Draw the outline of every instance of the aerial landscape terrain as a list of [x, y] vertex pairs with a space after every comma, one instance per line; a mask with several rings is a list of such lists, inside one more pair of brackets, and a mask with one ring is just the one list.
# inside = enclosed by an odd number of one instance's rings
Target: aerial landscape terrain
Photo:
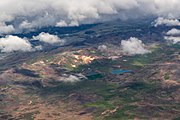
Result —
[[180, 120], [180, 11], [180, 0], [165, 0], [161, 2], [163, 0], [110, 0], [74, 0], [65, 1], [63, 0], [36, 0], [29, 1], [27, 0], [8, 0], [5, 2], [0, 2], [0, 102], [0, 120]]

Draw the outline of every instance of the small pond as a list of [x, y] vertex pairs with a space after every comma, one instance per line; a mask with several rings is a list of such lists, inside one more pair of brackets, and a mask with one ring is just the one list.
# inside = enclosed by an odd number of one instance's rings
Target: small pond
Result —
[[103, 75], [99, 73], [93, 72], [90, 73], [85, 76], [90, 80], [94, 80], [99, 78], [103, 78]]
[[129, 73], [133, 73], [133, 71], [131, 70], [126, 70], [121, 69], [117, 70], [112, 70], [111, 73], [114, 74], [120, 74]]

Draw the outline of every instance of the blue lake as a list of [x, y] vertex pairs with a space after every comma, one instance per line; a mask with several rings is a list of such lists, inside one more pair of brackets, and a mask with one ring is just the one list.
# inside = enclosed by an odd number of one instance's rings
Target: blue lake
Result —
[[114, 74], [119, 74], [128, 73], [132, 73], [134, 71], [130, 70], [125, 70], [119, 69], [121, 70], [112, 70], [111, 73]]

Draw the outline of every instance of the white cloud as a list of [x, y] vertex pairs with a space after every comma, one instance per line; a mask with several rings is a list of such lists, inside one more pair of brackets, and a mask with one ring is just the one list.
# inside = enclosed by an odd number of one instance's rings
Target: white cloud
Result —
[[175, 28], [174, 28], [170, 30], [165, 34], [170, 35], [180, 35], [180, 30]]
[[[0, 21], [4, 22], [8, 22], [19, 21], [14, 23], [18, 24], [16, 26], [19, 28], [17, 29], [34, 28], [53, 25], [52, 26], [58, 25], [57, 26], [65, 25], [65, 23], [69, 26], [78, 26], [79, 24], [88, 22], [92, 20], [95, 20], [100, 18], [100, 16], [105, 15], [116, 14], [120, 10], [126, 10], [131, 9], [137, 6], [137, 2], [134, 0], [110, 0], [112, 1], [106, 0], [85, 0], [87, 1], [81, 0], [66, 0], [68, 1], [60, 0], [43, 0], [45, 1], [39, 0], [30, 0], [32, 1], [26, 0], [8, 0], [4, 1], [0, 1], [0, 13], [4, 13], [0, 15]], [[61, 21], [65, 21], [62, 25]]]
[[31, 51], [32, 49], [32, 47], [30, 43], [25, 39], [19, 38], [20, 37], [9, 35], [11, 36], [7, 36], [4, 38], [0, 38], [0, 51], [3, 52], [10, 53], [8, 52], [22, 51], [22, 52]]
[[79, 22], [75, 20], [70, 22], [69, 24], [67, 23], [63, 20], [61, 20], [61, 21], [56, 23], [56, 27], [62, 27], [75, 26], [79, 26]]
[[1, 22], [0, 23], [0, 35], [3, 34], [9, 34], [14, 32], [15, 30], [13, 26], [11, 25], [6, 25], [5, 23]]
[[30, 23], [26, 20], [25, 21], [21, 21], [23, 22], [18, 26], [22, 29], [29, 29], [33, 28], [32, 24]]
[[38, 50], [42, 50], [44, 48], [40, 45], [34, 47], [34, 51]]
[[[48, 26], [76, 26], [83, 23], [90, 23], [104, 20], [109, 19], [117, 18], [126, 19], [130, 17], [136, 17], [147, 15], [152, 15], [159, 16], [167, 18], [180, 18], [180, 0], [123, 0], [0, 0], [0, 23], [10, 23], [14, 26], [16, 31], [20, 31], [22, 29], [31, 29]], [[8, 26], [11, 27], [13, 26]]]
[[174, 44], [179, 43], [180, 41], [180, 37], [168, 36], [166, 36], [163, 38], [173, 43]]
[[127, 40], [122, 40], [121, 43], [121, 47], [124, 53], [128, 54], [129, 55], [144, 54], [151, 52], [150, 51], [146, 49], [144, 43], [143, 45], [142, 41], [137, 38], [132, 37]]
[[[28, 39], [24, 38], [21, 38], [17, 36], [8, 35], [3, 38], [0, 38], [0, 52], [7, 52], [5, 53], [13, 52], [17, 52], [19, 51], [24, 52], [28, 52], [32, 51], [41, 50], [43, 49], [42, 45], [34, 46], [30, 43]], [[49, 34], [50, 33], [42, 33], [44, 32], [41, 33], [37, 36], [33, 36], [33, 39], [37, 39], [37, 40], [51, 44], [56, 44], [63, 45], [65, 43], [63, 39], [62, 41], [58, 36]]]
[[180, 12], [179, 14], [180, 8], [180, 1], [178, 0], [149, 0], [154, 2], [155, 12], [158, 16], [162, 16], [168, 18], [178, 18], [176, 19], [180, 18]]
[[56, 27], [67, 27], [68, 25], [64, 20], [60, 20], [62, 21], [56, 23]]
[[160, 25], [173, 26], [180, 26], [180, 21], [177, 19], [166, 19], [162, 17], [160, 17], [155, 20], [155, 25], [154, 26], [156, 27]]
[[70, 26], [79, 26], [79, 22], [75, 20], [76, 21], [71, 21], [69, 25]]
[[103, 51], [105, 51], [109, 48], [105, 45], [100, 45], [99, 47], [98, 45], [98, 50]]
[[169, 30], [166, 34], [167, 36], [164, 37], [164, 39], [169, 41], [174, 44], [179, 43], [180, 41], [180, 35], [179, 37], [180, 33], [180, 30], [178, 29], [172, 28], [174, 29]]
[[65, 82], [78, 82], [82, 80], [76, 76], [72, 75], [67, 76], [69, 77], [62, 77], [61, 80]]
[[41, 33], [37, 36], [33, 36], [34, 41], [35, 40], [39, 40], [39, 41], [51, 44], [55, 44], [58, 43], [62, 45], [64, 44], [64, 40], [61, 40], [58, 36], [49, 34], [50, 33], [45, 33], [43, 32]]

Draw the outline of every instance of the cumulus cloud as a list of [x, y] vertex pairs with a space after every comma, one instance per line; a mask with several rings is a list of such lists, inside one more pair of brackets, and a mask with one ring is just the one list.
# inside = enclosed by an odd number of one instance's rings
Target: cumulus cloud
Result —
[[1, 22], [0, 23], [0, 35], [5, 34], [10, 34], [14, 32], [15, 30], [13, 26], [14, 25], [6, 25], [5, 23]]
[[62, 21], [56, 23], [56, 27], [65, 27], [69, 25], [63, 20], [60, 20]]
[[[6, 53], [13, 52], [17, 52], [19, 51], [24, 52], [28, 52], [32, 51], [41, 50], [43, 49], [43, 46], [42, 45], [34, 46], [28, 41], [31, 41], [26, 38], [21, 38], [17, 36], [8, 35], [4, 36], [6, 37], [0, 38], [0, 52], [4, 52]], [[32, 36], [34, 37], [30, 40], [34, 39], [32, 40], [39, 40], [39, 41], [51, 44], [56, 44], [63, 45], [65, 43], [63, 39], [62, 41], [58, 36], [49, 34], [50, 33], [45, 33], [43, 32], [41, 33], [37, 36]]]
[[179, 38], [180, 32], [180, 30], [178, 29], [172, 28], [174, 29], [169, 30], [166, 34], [167, 36], [164, 37], [164, 39], [169, 41], [170, 42], [174, 44], [176, 44], [180, 42], [180, 36]]
[[176, 44], [180, 42], [180, 37], [168, 36], [166, 36], [163, 38], [173, 43], [174, 44]]
[[100, 45], [99, 47], [98, 45], [98, 50], [103, 51], [105, 51], [109, 48], [105, 45]]
[[19, 28], [24, 29], [32, 29], [34, 26], [26, 20], [24, 21], [22, 21], [19, 26]]
[[180, 26], [180, 21], [177, 19], [166, 19], [162, 17], [160, 17], [155, 20], [155, 25], [154, 26], [156, 27], [160, 25], [173, 26]]
[[43, 27], [48, 26], [56, 26], [60, 27], [69, 26], [77, 26], [83, 23], [90, 23], [99, 21], [103, 21], [107, 19], [117, 18], [126, 19], [130, 17], [136, 17], [150, 15], [159, 16], [169, 18], [180, 18], [180, 1], [178, 0], [121, 0], [4, 0], [0, 0], [0, 23], [10, 23], [9, 25], [5, 25], [9, 29], [14, 27], [16, 31], [20, 31], [26, 29], [31, 29]]
[[41, 33], [37, 36], [33, 36], [34, 41], [35, 40], [39, 40], [39, 41], [51, 44], [53, 44], [60, 43], [58, 44], [62, 45], [64, 44], [64, 40], [60, 39], [57, 35], [50, 35], [52, 34], [41, 32], [43, 33]]
[[132, 37], [127, 40], [122, 40], [121, 43], [121, 47], [124, 53], [128, 54], [129, 55], [144, 54], [151, 52], [145, 48], [145, 44], [141, 43], [143, 42], [137, 38]]
[[170, 30], [165, 34], [170, 35], [180, 35], [180, 30], [175, 28], [174, 28]]
[[9, 53], [10, 52], [23, 51], [21, 52], [31, 51], [32, 49], [32, 47], [30, 43], [25, 39], [19, 38], [20, 37], [9, 35], [11, 36], [7, 36], [4, 38], [0, 38], [0, 51], [3, 52]]
[[78, 77], [73, 75], [69, 75], [68, 77], [62, 77], [61, 80], [65, 82], [78, 82], [82, 80]]
[[42, 45], [37, 45], [39, 46], [34, 46], [34, 47], [33, 51], [40, 50], [44, 49], [43, 48]]

